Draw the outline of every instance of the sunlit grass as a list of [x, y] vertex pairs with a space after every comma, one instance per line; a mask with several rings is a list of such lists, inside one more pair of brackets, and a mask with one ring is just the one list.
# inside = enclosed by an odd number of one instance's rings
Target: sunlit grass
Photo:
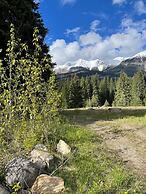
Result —
[[145, 115], [141, 117], [135, 116], [130, 116], [122, 119], [118, 119], [117, 122], [121, 124], [125, 124], [124, 123], [138, 126], [138, 125], [142, 126], [146, 126], [146, 115]]
[[[146, 117], [144, 111], [140, 113], [127, 110], [121, 114], [110, 113], [106, 110], [75, 110], [73, 111], [69, 110], [62, 113], [70, 122], [62, 121], [59, 123], [55, 122], [50, 124], [47, 120], [42, 120], [34, 122], [26, 122], [13, 126], [13, 134], [9, 147], [2, 143], [2, 151], [0, 151], [2, 167], [3, 167], [8, 160], [18, 154], [23, 153], [24, 155], [31, 151], [37, 143], [42, 143], [46, 145], [51, 154], [56, 154], [56, 146], [60, 139], [64, 140], [72, 149], [72, 153], [67, 163], [57, 170], [54, 175], [62, 177], [65, 181], [66, 193], [71, 194], [123, 194], [127, 192], [129, 194], [142, 194], [146, 193], [146, 188], [143, 183], [124, 167], [124, 165], [120, 159], [114, 154], [105, 149], [102, 138], [93, 132], [89, 131], [85, 126], [79, 126], [74, 123], [89, 124], [94, 122], [104, 126], [105, 125], [109, 126], [114, 124], [118, 125], [120, 123], [139, 123], [146, 124]], [[1, 168], [0, 171], [1, 173], [0, 180], [4, 181], [3, 168]], [[136, 115], [137, 113], [139, 117], [137, 119]]]
[[[87, 110], [69, 110], [63, 111], [63, 115], [69, 119], [73, 123], [79, 124], [83, 126], [83, 128], [74, 127], [74, 129], [70, 128], [66, 131], [65, 135], [69, 141], [74, 139], [76, 145], [78, 149], [78, 153], [69, 165], [73, 165], [75, 169], [73, 177], [75, 177], [76, 182], [73, 182], [68, 179], [68, 184], [66, 185], [70, 187], [70, 193], [106, 194], [142, 194], [146, 193], [146, 186], [140, 178], [136, 177], [124, 167], [124, 163], [113, 153], [109, 153], [105, 148], [102, 143], [102, 139], [98, 137], [95, 133], [84, 129], [84, 126], [94, 123], [98, 127], [109, 127], [109, 130], [113, 133], [121, 133], [125, 126], [134, 128], [139, 127], [146, 127], [146, 108], [135, 108], [124, 108], [121, 113], [110, 113], [107, 109]], [[73, 189], [76, 188], [76, 190]]]
[[56, 174], [64, 178], [66, 186], [68, 189], [68, 193], [73, 194], [77, 193], [78, 194], [86, 193], [91, 194], [112, 194], [110, 193], [119, 194], [123, 194], [124, 192], [128, 192], [128, 194], [140, 194], [146, 189], [140, 185], [142, 184], [135, 178], [135, 176], [126, 169], [124, 167], [122, 163], [116, 155], [110, 153], [103, 147], [102, 143], [102, 139], [95, 134], [95, 133], [83, 128], [77, 126], [65, 124], [61, 126], [62, 130], [59, 129], [58, 133], [59, 137], [63, 139], [76, 150], [76, 151], [68, 162], [67, 164], [67, 168], [60, 169]]

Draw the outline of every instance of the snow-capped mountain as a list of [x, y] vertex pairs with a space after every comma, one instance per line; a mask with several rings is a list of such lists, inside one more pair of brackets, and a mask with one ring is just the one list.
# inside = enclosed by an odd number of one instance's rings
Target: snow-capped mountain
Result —
[[76, 71], [85, 69], [90, 71], [93, 70], [97, 70], [101, 72], [102, 71], [106, 68], [107, 65], [102, 61], [98, 59], [94, 60], [87, 61], [87, 60], [80, 59], [74, 62], [69, 62], [63, 65], [57, 65], [54, 69], [57, 74], [65, 73], [69, 73], [75, 71], [76, 73]]
[[132, 57], [135, 58], [133, 57], [141, 58], [145, 57], [146, 59], [146, 51], [145, 51], [138, 53]]
[[100, 71], [103, 71], [105, 67], [106, 66], [104, 62], [98, 59], [89, 61], [81, 59], [80, 59], [75, 63], [74, 67], [82, 67], [86, 68], [90, 70], [96, 69]]
[[133, 67], [136, 66], [140, 68], [142, 70], [146, 71], [146, 51], [145, 51], [138, 53], [135, 55], [131, 57], [125, 58], [120, 64], [120, 65], [124, 65], [128, 66], [132, 65]]
[[69, 62], [62, 66], [58, 66], [58, 64], [55, 68], [55, 70], [58, 75], [58, 78], [61, 79], [65, 79], [75, 74], [79, 76], [89, 76], [97, 74], [101, 77], [103, 77], [107, 76], [116, 78], [119, 77], [119, 76], [121, 72], [125, 72], [128, 76], [133, 76], [137, 71], [141, 70], [145, 72], [146, 72], [146, 51], [145, 51], [138, 53], [131, 57], [123, 58], [125, 57], [120, 57], [113, 59], [120, 62], [116, 65], [107, 65], [102, 61], [98, 59], [89, 61], [81, 59], [78, 60], [74, 62]]

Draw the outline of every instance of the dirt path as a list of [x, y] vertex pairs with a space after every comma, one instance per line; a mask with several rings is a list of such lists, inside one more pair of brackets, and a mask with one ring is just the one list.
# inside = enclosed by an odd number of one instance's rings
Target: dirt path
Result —
[[64, 112], [71, 122], [75, 123], [82, 126], [94, 131], [103, 138], [103, 146], [107, 146], [105, 148], [115, 153], [122, 159], [126, 166], [137, 174], [146, 179], [146, 107], [139, 108], [140, 107], [135, 107], [131, 108], [122, 108], [122, 112], [109, 112], [108, 109], [82, 109], [68, 110]]
[[88, 128], [97, 132], [97, 134], [101, 135], [103, 138], [103, 144], [109, 149], [113, 151], [119, 156], [120, 156], [126, 165], [135, 172], [139, 175], [145, 178], [146, 178], [146, 127], [138, 127], [128, 126], [124, 124], [120, 126], [118, 126], [113, 122], [107, 121], [103, 122], [95, 122], [91, 124], [87, 125]]

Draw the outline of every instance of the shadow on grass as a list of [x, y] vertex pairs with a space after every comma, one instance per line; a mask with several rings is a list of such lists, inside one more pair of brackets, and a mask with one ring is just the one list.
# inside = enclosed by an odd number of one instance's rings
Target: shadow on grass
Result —
[[88, 110], [90, 109], [74, 109], [62, 110], [61, 113], [64, 117], [68, 119], [71, 123], [76, 124], [84, 125], [91, 124], [94, 122], [99, 121], [111, 121], [113, 120], [126, 118], [130, 116], [141, 117], [145, 116], [146, 114], [146, 109], [144, 108], [128, 108], [124, 109], [125, 108], [121, 109], [121, 112], [109, 112], [108, 109], [94, 109]]

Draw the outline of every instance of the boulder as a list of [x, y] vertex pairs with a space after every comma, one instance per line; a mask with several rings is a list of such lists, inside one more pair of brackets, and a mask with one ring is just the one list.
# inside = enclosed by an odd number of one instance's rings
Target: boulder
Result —
[[1, 185], [0, 186], [0, 194], [10, 194], [10, 193], [6, 188]]
[[69, 145], [67, 144], [62, 140], [61, 139], [57, 145], [57, 152], [63, 155], [64, 156], [65, 156], [71, 153], [71, 149]]
[[26, 188], [26, 189], [32, 186], [35, 181], [35, 180], [39, 174], [39, 170], [36, 166], [35, 164], [34, 164], [29, 160], [22, 157], [17, 157], [13, 159], [7, 164], [7, 165], [5, 169], [5, 173], [6, 175], [5, 180], [6, 178], [6, 183], [10, 186], [11, 186], [19, 182], [20, 183], [22, 188]]
[[64, 180], [62, 178], [58, 177], [53, 177], [43, 174], [39, 176], [38, 176], [31, 189], [32, 194], [54, 194], [62, 192], [65, 188], [64, 187]]
[[52, 155], [51, 155], [46, 151], [40, 149], [40, 150], [35, 148], [35, 149], [31, 151], [31, 160], [39, 169], [43, 171], [43, 169], [47, 168], [45, 167], [49, 168], [49, 163], [51, 159], [52, 161], [53, 157]]

